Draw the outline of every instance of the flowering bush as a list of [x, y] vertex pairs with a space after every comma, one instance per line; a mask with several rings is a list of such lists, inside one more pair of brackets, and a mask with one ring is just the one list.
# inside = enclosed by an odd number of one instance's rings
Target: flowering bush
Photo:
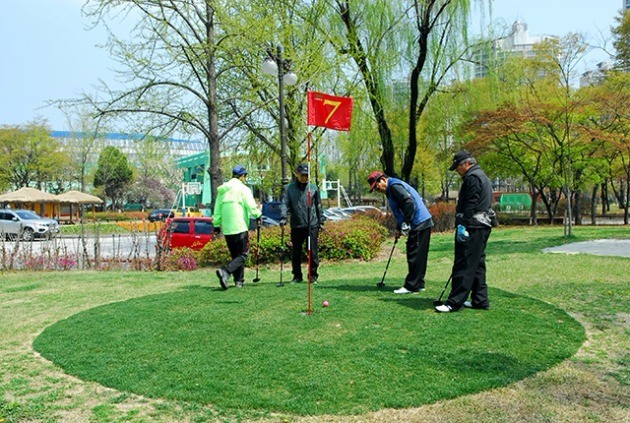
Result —
[[164, 222], [152, 222], [141, 220], [143, 221], [122, 221], [116, 222], [117, 225], [130, 231], [131, 232], [142, 232], [144, 233], [149, 232], [151, 233], [156, 232], [163, 226]]
[[456, 206], [454, 202], [450, 203], [440, 201], [429, 206], [428, 209], [432, 216], [434, 224], [433, 231], [442, 232], [453, 230], [455, 226], [455, 222]]
[[372, 219], [378, 224], [384, 227], [388, 230], [389, 234], [393, 234], [397, 226], [397, 222], [395, 218], [391, 212], [384, 214], [376, 210], [368, 210], [360, 214], [353, 216], [355, 218], [368, 217]]
[[191, 271], [197, 269], [197, 252], [188, 248], [177, 248], [166, 253], [161, 256], [162, 263], [161, 264], [161, 269], [167, 271]]
[[113, 222], [135, 220], [139, 220], [146, 219], [148, 213], [140, 212], [123, 212], [107, 211], [105, 212], [99, 212], [95, 213], [95, 217], [97, 221], [104, 221]]
[[74, 268], [76, 266], [77, 262], [76, 258], [70, 255], [65, 255], [57, 257], [57, 269], [62, 270], [70, 270]]

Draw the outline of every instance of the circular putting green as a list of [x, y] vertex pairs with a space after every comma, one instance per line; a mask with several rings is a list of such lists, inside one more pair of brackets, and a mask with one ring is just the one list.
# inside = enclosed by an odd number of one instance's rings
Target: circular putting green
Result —
[[[313, 314], [307, 315], [306, 284], [287, 285], [283, 289], [264, 283], [242, 289], [223, 290], [196, 286], [174, 292], [105, 305], [76, 314], [47, 328], [35, 341], [35, 349], [72, 375], [120, 390], [156, 398], [164, 398], [211, 405], [224, 412], [255, 413], [276, 412], [300, 415], [337, 414], [359, 414], [378, 409], [414, 407], [444, 399], [506, 385], [548, 368], [573, 355], [585, 339], [583, 328], [563, 311], [543, 302], [491, 288], [492, 310], [468, 310], [447, 314], [435, 313], [429, 295], [402, 296], [364, 286], [324, 284], [313, 287]], [[327, 308], [320, 305], [325, 299], [331, 303]]]

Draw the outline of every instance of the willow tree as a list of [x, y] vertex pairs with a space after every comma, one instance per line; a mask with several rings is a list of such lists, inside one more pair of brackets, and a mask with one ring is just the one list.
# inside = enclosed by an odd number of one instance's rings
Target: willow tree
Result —
[[[306, 100], [306, 91], [310, 89], [335, 93], [344, 95], [348, 94], [348, 79], [353, 77], [345, 73], [339, 59], [319, 30], [328, 16], [326, 12], [328, 2], [324, 0], [286, 0], [275, 2], [264, 0], [250, 0], [246, 2], [233, 2], [230, 6], [230, 12], [224, 21], [230, 29], [231, 37], [225, 40], [226, 48], [233, 52], [229, 58], [232, 66], [226, 74], [231, 95], [226, 103], [229, 107], [228, 112], [239, 119], [239, 136], [233, 144], [235, 151], [247, 151], [250, 160], [267, 165], [263, 178], [274, 182], [263, 181], [264, 186], [279, 191], [281, 178], [278, 171], [281, 155], [280, 124], [286, 128], [287, 161], [290, 169], [306, 158], [307, 149]], [[296, 85], [283, 87], [283, 110], [281, 115], [279, 101], [279, 87], [277, 75], [268, 75], [262, 72], [261, 64], [270, 55], [283, 62], [285, 71], [293, 71], [299, 80]], [[312, 145], [319, 145], [324, 139], [322, 130], [314, 129], [312, 135]]]
[[[364, 85], [377, 128], [382, 150], [380, 159], [384, 172], [391, 175], [399, 175], [406, 180], [410, 179], [418, 148], [418, 124], [432, 96], [451, 78], [456, 77], [456, 66], [466, 57], [470, 56], [467, 33], [471, 0], [405, 0], [397, 2], [386, 0], [335, 0], [329, 40], [339, 52], [347, 55], [352, 61]], [[397, 85], [406, 96], [407, 109], [406, 144], [400, 166], [400, 172], [396, 171], [395, 150], [391, 124], [394, 105], [386, 93], [391, 85]]]

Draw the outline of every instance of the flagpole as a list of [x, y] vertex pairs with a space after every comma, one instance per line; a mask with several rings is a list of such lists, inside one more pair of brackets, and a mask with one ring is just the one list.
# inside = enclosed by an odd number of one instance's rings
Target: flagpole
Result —
[[312, 215], [311, 211], [312, 207], [311, 178], [311, 130], [307, 134], [307, 164], [308, 168], [307, 195], [307, 224], [308, 228], [307, 249], [307, 254], [308, 262], [307, 266], [308, 278], [308, 292], [307, 311], [307, 315], [312, 315], [312, 262], [311, 239], [312, 228], [311, 227]]
[[[352, 97], [339, 97], [319, 92], [311, 91], [307, 91], [307, 126], [324, 127], [339, 131], [350, 131], [353, 102]], [[311, 219], [312, 195], [310, 186], [311, 182], [311, 143], [312, 129], [307, 134], [307, 157], [308, 167], [307, 198], [308, 246], [308, 304], [307, 313], [309, 316], [312, 312], [312, 284], [311, 269], [312, 265], [311, 248]], [[318, 226], [315, 232], [318, 233], [320, 220], [318, 220]], [[319, 219], [320, 212], [317, 217]]]

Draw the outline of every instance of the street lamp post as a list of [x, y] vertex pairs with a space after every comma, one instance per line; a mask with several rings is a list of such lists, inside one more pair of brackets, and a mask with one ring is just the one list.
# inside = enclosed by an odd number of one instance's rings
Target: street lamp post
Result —
[[277, 76], [279, 91], [278, 95], [279, 109], [279, 126], [281, 146], [281, 162], [282, 188], [283, 192], [289, 181], [287, 173], [287, 138], [285, 122], [284, 95], [284, 85], [290, 86], [297, 84], [297, 76], [290, 68], [290, 61], [286, 60], [282, 58], [282, 49], [279, 44], [274, 52], [272, 48], [267, 49], [267, 59], [263, 62], [262, 69], [264, 73]]

